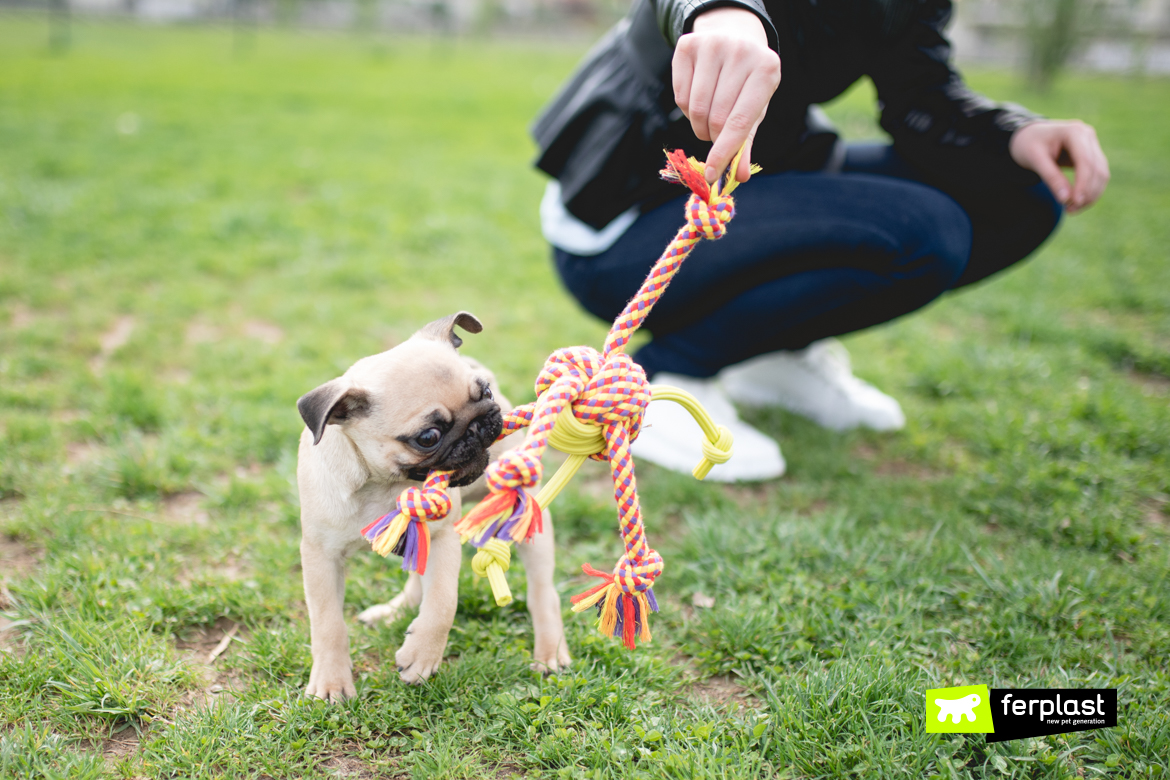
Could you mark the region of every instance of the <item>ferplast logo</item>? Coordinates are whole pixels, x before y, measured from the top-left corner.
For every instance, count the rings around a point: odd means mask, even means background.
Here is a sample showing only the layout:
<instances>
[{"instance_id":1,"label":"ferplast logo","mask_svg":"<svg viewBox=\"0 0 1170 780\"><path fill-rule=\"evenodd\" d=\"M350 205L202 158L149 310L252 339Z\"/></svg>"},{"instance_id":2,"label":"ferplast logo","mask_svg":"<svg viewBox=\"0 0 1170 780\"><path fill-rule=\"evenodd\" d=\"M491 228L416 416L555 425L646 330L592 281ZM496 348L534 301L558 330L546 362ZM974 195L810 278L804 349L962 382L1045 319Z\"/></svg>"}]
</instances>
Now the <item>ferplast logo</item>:
<instances>
[{"instance_id":1,"label":"ferplast logo","mask_svg":"<svg viewBox=\"0 0 1170 780\"><path fill-rule=\"evenodd\" d=\"M1113 727L1117 725L1117 689L989 689L985 684L930 690L926 691L926 732L931 733L985 733L987 742L1000 742L1015 739Z\"/></svg>"},{"instance_id":2,"label":"ferplast logo","mask_svg":"<svg viewBox=\"0 0 1170 780\"><path fill-rule=\"evenodd\" d=\"M931 733L994 733L994 723L990 706L990 694L987 685L973 685L930 690L926 690L926 732Z\"/></svg>"}]
</instances>

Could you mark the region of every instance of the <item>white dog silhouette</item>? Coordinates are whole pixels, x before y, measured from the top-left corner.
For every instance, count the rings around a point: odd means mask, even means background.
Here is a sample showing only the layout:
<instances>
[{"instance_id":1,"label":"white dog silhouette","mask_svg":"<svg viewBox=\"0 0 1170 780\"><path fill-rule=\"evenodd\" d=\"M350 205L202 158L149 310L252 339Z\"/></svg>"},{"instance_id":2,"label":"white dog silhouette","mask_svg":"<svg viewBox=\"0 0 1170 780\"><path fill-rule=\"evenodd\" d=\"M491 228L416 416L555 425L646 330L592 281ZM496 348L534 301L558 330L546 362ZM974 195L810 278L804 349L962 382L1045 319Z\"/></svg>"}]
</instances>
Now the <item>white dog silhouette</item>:
<instances>
[{"instance_id":1,"label":"white dog silhouette","mask_svg":"<svg viewBox=\"0 0 1170 780\"><path fill-rule=\"evenodd\" d=\"M958 699L947 699L937 698L933 701L940 709L938 717L939 722L944 722L949 714L954 724L959 724L964 716L972 722L976 722L976 716L972 710L981 703L981 697L977 694L972 694Z\"/></svg>"}]
</instances>

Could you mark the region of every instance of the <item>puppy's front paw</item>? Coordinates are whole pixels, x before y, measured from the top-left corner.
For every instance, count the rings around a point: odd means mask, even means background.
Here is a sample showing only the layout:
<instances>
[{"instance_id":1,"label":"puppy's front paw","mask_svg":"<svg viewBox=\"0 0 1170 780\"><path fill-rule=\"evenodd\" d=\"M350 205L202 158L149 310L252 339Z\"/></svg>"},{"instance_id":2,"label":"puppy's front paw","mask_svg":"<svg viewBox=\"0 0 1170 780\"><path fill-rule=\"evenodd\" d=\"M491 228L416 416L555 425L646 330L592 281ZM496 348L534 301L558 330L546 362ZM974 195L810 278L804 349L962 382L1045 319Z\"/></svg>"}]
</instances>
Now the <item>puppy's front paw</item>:
<instances>
[{"instance_id":1,"label":"puppy's front paw","mask_svg":"<svg viewBox=\"0 0 1170 780\"><path fill-rule=\"evenodd\" d=\"M447 632L420 628L418 619L409 628L404 643L397 652L395 658L398 671L403 682L410 684L417 684L430 677L440 666L447 640Z\"/></svg>"},{"instance_id":2,"label":"puppy's front paw","mask_svg":"<svg viewBox=\"0 0 1170 780\"><path fill-rule=\"evenodd\" d=\"M388 603L371 606L357 615L358 621L372 627L381 622L389 623L401 617L406 612L406 604L397 598Z\"/></svg>"},{"instance_id":3,"label":"puppy's front paw","mask_svg":"<svg viewBox=\"0 0 1170 780\"><path fill-rule=\"evenodd\" d=\"M352 672L348 663L340 664L314 663L312 669L309 682L305 690L307 696L319 698L331 703L339 703L356 695Z\"/></svg>"}]
</instances>

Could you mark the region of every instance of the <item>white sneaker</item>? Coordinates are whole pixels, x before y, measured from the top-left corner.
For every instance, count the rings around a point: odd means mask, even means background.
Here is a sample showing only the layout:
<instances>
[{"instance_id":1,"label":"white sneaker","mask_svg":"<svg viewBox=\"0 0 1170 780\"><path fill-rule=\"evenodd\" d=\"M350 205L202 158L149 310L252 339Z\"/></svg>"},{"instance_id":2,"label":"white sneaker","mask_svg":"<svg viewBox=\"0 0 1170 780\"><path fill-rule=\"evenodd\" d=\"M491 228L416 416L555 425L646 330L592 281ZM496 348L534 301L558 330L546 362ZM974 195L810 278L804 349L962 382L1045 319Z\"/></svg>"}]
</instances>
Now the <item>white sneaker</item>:
<instances>
[{"instance_id":1,"label":"white sneaker","mask_svg":"<svg viewBox=\"0 0 1170 780\"><path fill-rule=\"evenodd\" d=\"M783 475L786 465L779 446L775 440L739 420L736 410L715 379L706 380L659 372L651 385L670 385L689 392L701 402L716 423L727 427L733 435L733 455L726 463L714 465L707 479L724 482L769 480ZM689 474L702 458L703 434L698 424L683 407L673 402L660 400L651 403L645 414L642 430L631 448L634 456L671 470Z\"/></svg>"},{"instance_id":2,"label":"white sneaker","mask_svg":"<svg viewBox=\"0 0 1170 780\"><path fill-rule=\"evenodd\" d=\"M898 402L871 385L853 376L848 352L835 338L815 342L803 350L775 352L759 356L723 370L718 377L731 400L749 406L778 406L811 419L824 427L835 430L844 430L862 426L881 431L900 430L905 424L905 416Z\"/></svg>"}]
</instances>

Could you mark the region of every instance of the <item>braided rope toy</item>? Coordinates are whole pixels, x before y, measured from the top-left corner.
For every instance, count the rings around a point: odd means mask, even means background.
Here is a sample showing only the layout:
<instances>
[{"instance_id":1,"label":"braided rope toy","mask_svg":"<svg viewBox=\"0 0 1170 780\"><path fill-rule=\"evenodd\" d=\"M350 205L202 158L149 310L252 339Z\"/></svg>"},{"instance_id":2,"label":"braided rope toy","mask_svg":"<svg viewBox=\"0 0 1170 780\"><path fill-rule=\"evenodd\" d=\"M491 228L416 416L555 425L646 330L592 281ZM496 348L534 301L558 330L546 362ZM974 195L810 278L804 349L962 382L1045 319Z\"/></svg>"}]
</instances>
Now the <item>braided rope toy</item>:
<instances>
[{"instance_id":1,"label":"braided rope toy","mask_svg":"<svg viewBox=\"0 0 1170 780\"><path fill-rule=\"evenodd\" d=\"M671 400L687 408L704 432L703 458L691 473L703 480L714 465L730 459L732 438L726 427L716 425L694 396L677 388L649 386L644 370L625 353L625 348L698 241L721 238L734 214L735 175L743 149L731 163L726 179L709 186L703 175L704 165L679 150L668 152L663 179L686 185L692 193L685 206L686 222L654 265L644 283L612 325L601 353L587 345L556 350L547 360L536 381L537 400L506 413L500 439L529 427L527 440L492 463L485 472L490 495L454 524L455 531L479 550L471 562L476 575L488 577L497 605L504 606L513 600L504 574L509 568L512 543L527 541L542 530L542 507L549 506L587 458L609 463L625 552L610 574L585 564L582 571L603 581L571 599L574 613L597 607L601 633L621 638L628 649L651 639L648 616L659 609L651 586L663 570L663 559L646 540L630 446L637 437L650 400ZM430 538L427 522L443 519L452 507L446 491L451 472L431 471L422 488L412 487L401 492L395 509L361 531L379 555L401 554L404 569L425 573ZM529 493L542 479L542 455L548 445L568 454L568 459L535 497Z\"/></svg>"}]
</instances>

